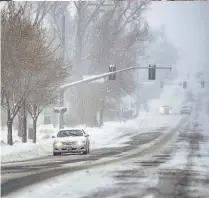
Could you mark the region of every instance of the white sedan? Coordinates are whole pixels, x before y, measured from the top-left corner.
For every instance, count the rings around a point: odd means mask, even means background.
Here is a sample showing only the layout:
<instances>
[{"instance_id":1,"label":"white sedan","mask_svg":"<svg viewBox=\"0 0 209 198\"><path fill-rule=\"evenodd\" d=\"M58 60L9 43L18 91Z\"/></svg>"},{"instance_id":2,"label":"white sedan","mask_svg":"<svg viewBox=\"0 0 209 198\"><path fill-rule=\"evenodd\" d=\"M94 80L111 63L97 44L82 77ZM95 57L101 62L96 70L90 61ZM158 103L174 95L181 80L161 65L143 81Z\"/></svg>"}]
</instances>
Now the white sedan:
<instances>
[{"instance_id":1,"label":"white sedan","mask_svg":"<svg viewBox=\"0 0 209 198\"><path fill-rule=\"evenodd\" d=\"M63 153L78 153L89 154L90 143L89 140L89 135L85 133L86 132L82 129L61 129L58 133L56 138L53 143L53 155L60 155Z\"/></svg>"}]
</instances>

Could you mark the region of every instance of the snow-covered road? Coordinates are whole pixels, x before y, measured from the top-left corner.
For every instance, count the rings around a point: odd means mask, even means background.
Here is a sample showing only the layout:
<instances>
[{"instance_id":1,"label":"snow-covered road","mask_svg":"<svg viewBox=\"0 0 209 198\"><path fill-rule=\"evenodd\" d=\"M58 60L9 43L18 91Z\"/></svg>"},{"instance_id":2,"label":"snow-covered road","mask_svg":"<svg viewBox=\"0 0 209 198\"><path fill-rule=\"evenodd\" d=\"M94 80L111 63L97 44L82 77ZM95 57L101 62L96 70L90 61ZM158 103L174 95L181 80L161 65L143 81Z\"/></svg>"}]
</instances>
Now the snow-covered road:
<instances>
[{"instance_id":1,"label":"snow-covered road","mask_svg":"<svg viewBox=\"0 0 209 198\"><path fill-rule=\"evenodd\" d=\"M84 170L80 170L55 177L19 190L6 196L9 198L17 197L16 198L28 197L33 198L39 197L62 198L68 197L79 198L151 198L197 198L195 197L207 198L209 193L209 135L207 130L209 127L208 116L202 108L202 112L190 116L189 122L180 129L175 137L170 142L154 152L144 156L136 156L132 158L112 164L107 164L102 166L91 168L90 166ZM194 126L194 121L199 124Z\"/></svg>"},{"instance_id":2,"label":"snow-covered road","mask_svg":"<svg viewBox=\"0 0 209 198\"><path fill-rule=\"evenodd\" d=\"M71 172L87 169L99 166L103 166L112 163L116 163L122 160L127 162L131 158L148 154L148 153L153 152L167 142L178 128L182 126L188 118L183 116L179 116L181 121L174 124L170 124L174 122L171 116L166 116L160 126L160 124L154 125L160 128L153 128L153 130L149 127L145 127L149 130L144 134L142 130L137 133L137 124L135 129L132 123L132 128L128 127L126 129L123 125L123 130L129 132L133 131L131 139L127 143L126 141L126 146L111 147L106 147L98 149L93 150L90 155L86 156L74 156L70 155L66 156L58 156L56 157L50 156L46 158L35 160L30 160L19 162L3 163L2 170L2 195L7 195L20 189L27 186L33 185L45 180L49 180L57 176L62 175L66 173ZM165 120L166 117L168 118L171 120ZM171 128L167 126L174 126Z\"/></svg>"}]
</instances>

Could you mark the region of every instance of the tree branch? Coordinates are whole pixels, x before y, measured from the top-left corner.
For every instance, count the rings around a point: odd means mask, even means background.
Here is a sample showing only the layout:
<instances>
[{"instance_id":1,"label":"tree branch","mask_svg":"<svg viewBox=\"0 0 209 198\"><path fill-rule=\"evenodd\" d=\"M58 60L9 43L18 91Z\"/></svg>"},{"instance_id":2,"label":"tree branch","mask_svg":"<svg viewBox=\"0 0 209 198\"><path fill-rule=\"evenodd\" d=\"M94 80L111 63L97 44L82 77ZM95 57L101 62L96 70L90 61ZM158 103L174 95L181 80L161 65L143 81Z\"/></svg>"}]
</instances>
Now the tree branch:
<instances>
[{"instance_id":1,"label":"tree branch","mask_svg":"<svg viewBox=\"0 0 209 198\"><path fill-rule=\"evenodd\" d=\"M113 34L120 34L120 33L126 26L130 21L129 21L131 18L132 17L141 9L142 9L142 8L145 4L145 2L141 3L140 5L130 16L126 17L126 20L120 29L116 32Z\"/></svg>"},{"instance_id":2,"label":"tree branch","mask_svg":"<svg viewBox=\"0 0 209 198\"><path fill-rule=\"evenodd\" d=\"M98 10L100 9L105 2L106 1L102 1L92 14L87 21L85 26L84 27L82 31L82 34L81 35L83 36L85 32L85 31L89 25L90 23L97 15Z\"/></svg>"},{"instance_id":3,"label":"tree branch","mask_svg":"<svg viewBox=\"0 0 209 198\"><path fill-rule=\"evenodd\" d=\"M77 4L76 1L73 1L74 4L76 8L78 13L79 13L79 9Z\"/></svg>"}]
</instances>

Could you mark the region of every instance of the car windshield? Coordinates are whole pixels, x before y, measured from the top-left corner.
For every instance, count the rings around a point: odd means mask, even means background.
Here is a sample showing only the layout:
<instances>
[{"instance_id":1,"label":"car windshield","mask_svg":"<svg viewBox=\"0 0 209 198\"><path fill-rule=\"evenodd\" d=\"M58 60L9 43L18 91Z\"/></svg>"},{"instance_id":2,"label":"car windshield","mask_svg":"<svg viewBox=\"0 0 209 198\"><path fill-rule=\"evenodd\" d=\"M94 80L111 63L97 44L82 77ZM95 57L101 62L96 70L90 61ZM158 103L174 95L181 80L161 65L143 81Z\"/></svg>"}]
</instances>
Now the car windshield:
<instances>
[{"instance_id":1,"label":"car windshield","mask_svg":"<svg viewBox=\"0 0 209 198\"><path fill-rule=\"evenodd\" d=\"M78 136L83 136L83 132L79 130L63 130L59 132L57 136L58 137L63 137Z\"/></svg>"}]
</instances>

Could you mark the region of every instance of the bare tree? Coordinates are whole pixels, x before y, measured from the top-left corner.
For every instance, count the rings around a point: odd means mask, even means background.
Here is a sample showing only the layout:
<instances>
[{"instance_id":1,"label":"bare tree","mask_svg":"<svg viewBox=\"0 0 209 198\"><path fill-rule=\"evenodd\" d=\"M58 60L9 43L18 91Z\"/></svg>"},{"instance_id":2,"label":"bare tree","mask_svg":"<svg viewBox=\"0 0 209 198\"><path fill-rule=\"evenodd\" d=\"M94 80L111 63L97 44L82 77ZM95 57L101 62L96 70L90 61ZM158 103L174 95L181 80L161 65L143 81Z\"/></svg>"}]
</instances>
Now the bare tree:
<instances>
[{"instance_id":1,"label":"bare tree","mask_svg":"<svg viewBox=\"0 0 209 198\"><path fill-rule=\"evenodd\" d=\"M82 62L92 56L90 55L83 55L83 49L85 44L86 36L89 27L91 27L91 24L100 13L103 6L105 6L105 1L99 1L93 4L91 3L93 2L83 1L74 2L65 2L57 3L59 2L54 2L50 11L51 19L53 20L50 20L52 25L56 30L56 32L59 38L60 42L62 42L62 29L61 31L62 18L63 14L65 15L66 23L67 26L66 31L66 36L67 40L71 41L69 45L69 41L67 51L69 48L69 54L72 56L70 57L73 61L74 65L77 65L74 69L74 76L78 77L82 76L78 73L80 73L80 67ZM70 11L75 10L74 16L71 16L71 15Z\"/></svg>"},{"instance_id":2,"label":"bare tree","mask_svg":"<svg viewBox=\"0 0 209 198\"><path fill-rule=\"evenodd\" d=\"M34 30L31 25L29 21L24 17L25 5L16 4L10 1L6 6L1 13L1 22L2 26L1 30L2 48L2 87L1 104L7 111L8 140L8 144L13 145L12 136L12 125L14 118L19 110L23 104L26 96L29 90L29 86L31 81L31 77L35 69L32 64L35 60L35 55L33 50L31 46L31 40L34 34ZM28 69L31 65L31 70L29 71Z\"/></svg>"},{"instance_id":3,"label":"bare tree","mask_svg":"<svg viewBox=\"0 0 209 198\"><path fill-rule=\"evenodd\" d=\"M113 64L117 65L117 69L122 69L127 67L134 66L138 65L139 57L144 55L146 47L146 43L150 37L149 28L147 24L144 20L142 16L143 11L146 9L147 4L145 1L133 2L115 2L112 6L106 7L100 15L95 19L91 25L91 37L89 37L88 45L90 49L89 52L92 56L90 60L90 64L89 73L99 73L104 72L108 70L108 65ZM114 97L116 101L119 101L122 96L133 93L137 85L134 80L134 76L130 73L126 73L117 75L117 80L113 82L106 82L104 86L103 92L99 91L101 87L97 89L92 89L92 85L88 91L91 96L88 106L86 106L86 111L90 113L89 107L93 106L93 104L98 104L101 97L103 101L105 96ZM113 90L108 93L106 91L108 86L112 86ZM103 106L105 109L110 104L105 103L107 106ZM91 120L91 115L87 118ZM95 113L99 110L97 109L95 109ZM101 106L98 106L100 110ZM102 105L104 104L100 103Z\"/></svg>"},{"instance_id":4,"label":"bare tree","mask_svg":"<svg viewBox=\"0 0 209 198\"><path fill-rule=\"evenodd\" d=\"M19 4L11 2L9 2L7 7L4 8L1 15L2 29L2 76L1 105L7 109L8 142L11 146L13 144L12 137L12 126L13 120L20 108L31 101L29 96L36 91L43 89L43 87L50 88L54 90L65 80L65 76L69 74L66 72L68 68L59 58L56 58L57 53L59 55L58 47L53 45L53 40L49 41L48 36L45 30L39 22L30 20L26 11L27 10L28 2ZM23 142L26 142L26 121L24 121L25 127L24 129Z\"/></svg>"},{"instance_id":5,"label":"bare tree","mask_svg":"<svg viewBox=\"0 0 209 198\"><path fill-rule=\"evenodd\" d=\"M24 15L24 17L29 19L30 21L31 26L37 27L40 26L47 17L48 13L52 6L50 5L53 5L49 2L16 2L16 7L18 7L22 9L22 15ZM24 102L18 113L18 136L22 137L22 141L25 142L27 141L27 118L27 114L25 102Z\"/></svg>"}]
</instances>

